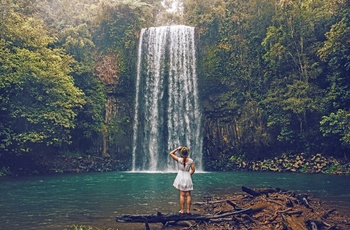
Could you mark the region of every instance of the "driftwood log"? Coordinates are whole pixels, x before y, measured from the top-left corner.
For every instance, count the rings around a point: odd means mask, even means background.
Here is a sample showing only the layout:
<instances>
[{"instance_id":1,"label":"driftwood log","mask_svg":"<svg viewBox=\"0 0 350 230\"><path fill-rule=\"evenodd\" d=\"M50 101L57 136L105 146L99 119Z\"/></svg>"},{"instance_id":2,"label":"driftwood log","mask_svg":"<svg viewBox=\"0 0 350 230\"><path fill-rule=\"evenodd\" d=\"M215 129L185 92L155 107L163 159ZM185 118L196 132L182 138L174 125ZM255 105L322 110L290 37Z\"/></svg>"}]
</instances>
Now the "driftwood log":
<instances>
[{"instance_id":1,"label":"driftwood log","mask_svg":"<svg viewBox=\"0 0 350 230\"><path fill-rule=\"evenodd\" d=\"M117 217L116 216L116 221L119 222L123 222L142 223L146 222L151 223L162 223L164 224L169 221L195 220L196 221L208 221L212 219L216 219L226 217L231 215L254 212L254 210L250 208L246 209L244 209L237 211L229 212L222 214L217 215L207 214L181 214L177 213L167 214L163 214L159 212L155 215L156 214L149 214L151 215L146 214L136 215L138 214L130 215L125 215Z\"/></svg>"},{"instance_id":2,"label":"driftwood log","mask_svg":"<svg viewBox=\"0 0 350 230\"><path fill-rule=\"evenodd\" d=\"M330 209L325 209L320 205L320 201L310 199L307 194L296 194L293 192L275 188L252 189L246 187L242 187L243 194L238 194L230 195L221 199L214 199L201 202L194 202L193 205L200 208L193 208L199 213L193 214L181 214L177 213L163 214L159 212L156 214L138 214L117 216L115 221L126 223L144 223L146 230L150 230L149 223L161 223L164 225L171 223L178 223L179 221L190 222L189 228L204 229L258 229L262 230L266 229L287 230L321 230L325 229L329 230L350 229L350 224L349 217L341 215L334 208Z\"/></svg>"},{"instance_id":3,"label":"driftwood log","mask_svg":"<svg viewBox=\"0 0 350 230\"><path fill-rule=\"evenodd\" d=\"M146 214L136 215L138 214L130 215L124 215L116 217L116 222L131 223L146 223L146 229L149 229L149 223L161 223L164 225L170 221L185 221L189 220L200 221L208 221L222 218L234 215L241 214L248 214L253 213L262 209L264 207L260 207L255 207L243 209L237 211L227 212L226 213L213 215L214 214L181 214L177 213L167 214L163 214L159 212L156 214L152 214L148 215Z\"/></svg>"}]
</instances>

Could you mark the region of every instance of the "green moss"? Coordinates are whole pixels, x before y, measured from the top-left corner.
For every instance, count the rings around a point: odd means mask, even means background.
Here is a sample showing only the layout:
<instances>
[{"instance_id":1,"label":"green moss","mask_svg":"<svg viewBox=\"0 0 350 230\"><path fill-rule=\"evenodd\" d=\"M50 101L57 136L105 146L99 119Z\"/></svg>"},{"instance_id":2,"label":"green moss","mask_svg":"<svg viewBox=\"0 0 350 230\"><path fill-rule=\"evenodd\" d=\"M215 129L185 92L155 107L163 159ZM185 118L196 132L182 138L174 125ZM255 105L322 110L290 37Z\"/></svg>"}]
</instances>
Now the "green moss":
<instances>
[{"instance_id":1,"label":"green moss","mask_svg":"<svg viewBox=\"0 0 350 230\"><path fill-rule=\"evenodd\" d=\"M343 170L342 166L340 165L331 165L331 166L323 172L326 174L336 174L336 172L342 172Z\"/></svg>"},{"instance_id":2,"label":"green moss","mask_svg":"<svg viewBox=\"0 0 350 230\"><path fill-rule=\"evenodd\" d=\"M300 170L301 173L307 173L308 169L308 166L306 165L302 165L301 169Z\"/></svg>"},{"instance_id":3,"label":"green moss","mask_svg":"<svg viewBox=\"0 0 350 230\"><path fill-rule=\"evenodd\" d=\"M231 163L240 163L244 160L239 156L231 156L229 160Z\"/></svg>"}]
</instances>

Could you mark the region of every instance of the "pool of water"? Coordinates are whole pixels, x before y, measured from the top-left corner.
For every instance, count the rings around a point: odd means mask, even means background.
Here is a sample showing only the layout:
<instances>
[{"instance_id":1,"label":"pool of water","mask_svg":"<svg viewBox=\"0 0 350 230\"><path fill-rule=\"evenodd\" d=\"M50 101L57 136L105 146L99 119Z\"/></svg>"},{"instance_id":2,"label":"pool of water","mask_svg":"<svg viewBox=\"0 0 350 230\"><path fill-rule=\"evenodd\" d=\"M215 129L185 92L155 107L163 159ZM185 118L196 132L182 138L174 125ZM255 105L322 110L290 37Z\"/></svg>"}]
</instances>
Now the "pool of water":
<instances>
[{"instance_id":1,"label":"pool of water","mask_svg":"<svg viewBox=\"0 0 350 230\"><path fill-rule=\"evenodd\" d=\"M48 176L44 176L13 178L0 178L0 229L33 229L37 230L44 229L71 229L74 224L96 226L106 229L144 229L144 225L140 224L133 225L129 224L115 223L115 217L125 214L153 214L159 211L165 213L178 211L178 191L171 186L176 174L174 173L153 173L109 172L107 173L71 174ZM277 187L294 191L311 193L324 200L329 204L343 211L350 212L350 176L344 176L310 174L254 172L207 172L193 174L194 189L192 193L193 201L203 201L204 197L241 192L241 186L253 187Z\"/></svg>"}]
</instances>

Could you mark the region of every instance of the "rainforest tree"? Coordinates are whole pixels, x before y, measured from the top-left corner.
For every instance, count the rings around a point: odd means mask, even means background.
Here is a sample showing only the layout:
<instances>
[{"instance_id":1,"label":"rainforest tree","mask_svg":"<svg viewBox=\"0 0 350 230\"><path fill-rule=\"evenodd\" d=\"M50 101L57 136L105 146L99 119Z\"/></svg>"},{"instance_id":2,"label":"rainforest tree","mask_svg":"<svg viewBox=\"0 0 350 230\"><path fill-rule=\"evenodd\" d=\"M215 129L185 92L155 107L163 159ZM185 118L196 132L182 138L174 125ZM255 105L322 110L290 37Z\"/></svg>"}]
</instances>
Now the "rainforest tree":
<instances>
[{"instance_id":1,"label":"rainforest tree","mask_svg":"<svg viewBox=\"0 0 350 230\"><path fill-rule=\"evenodd\" d=\"M0 12L0 107L0 153L47 152L72 152L101 155L101 147L109 141L115 150L130 142L132 109L136 73L137 49L140 30L146 27L180 23L196 27L198 47L198 71L200 92L204 116L203 133L207 147L206 152L216 152L224 165L230 157L252 159L273 157L282 153L294 153L303 152L310 154L322 152L330 155L346 157L350 147L349 95L350 47L350 8L348 0L300 0L296 1L288 0L183 0L184 12L173 15L163 9L161 0L116 1L78 0L46 1L2 0ZM109 106L117 106L124 114L111 121Z\"/></svg>"},{"instance_id":2,"label":"rainforest tree","mask_svg":"<svg viewBox=\"0 0 350 230\"><path fill-rule=\"evenodd\" d=\"M0 147L2 151L18 153L26 152L36 149L41 145L52 146L60 146L64 143L70 143L70 132L75 126L74 120L77 114L77 110L86 102L83 98L83 92L76 87L70 74L72 70L71 65L75 61L60 48L49 48L54 41L45 29L41 21L9 10L1 22L0 54L0 71L1 83L0 87L1 107L1 140Z\"/></svg>"},{"instance_id":3,"label":"rainforest tree","mask_svg":"<svg viewBox=\"0 0 350 230\"><path fill-rule=\"evenodd\" d=\"M330 149L344 152L348 151L349 122L347 117L348 111L348 89L349 85L348 52L349 27L348 1L311 1L307 0L293 1L277 1L273 0L259 1L252 0L243 2L234 0L200 1L186 0L185 5L185 17L188 23L197 27L200 35L199 55L200 83L202 87L202 97L205 102L204 113L211 119L220 121L212 123L218 126L215 132L222 132L219 151L223 152L226 157L232 155L266 158L282 152L292 153L303 152L310 153L322 152L331 154ZM234 148L234 152L225 150Z\"/></svg>"}]
</instances>

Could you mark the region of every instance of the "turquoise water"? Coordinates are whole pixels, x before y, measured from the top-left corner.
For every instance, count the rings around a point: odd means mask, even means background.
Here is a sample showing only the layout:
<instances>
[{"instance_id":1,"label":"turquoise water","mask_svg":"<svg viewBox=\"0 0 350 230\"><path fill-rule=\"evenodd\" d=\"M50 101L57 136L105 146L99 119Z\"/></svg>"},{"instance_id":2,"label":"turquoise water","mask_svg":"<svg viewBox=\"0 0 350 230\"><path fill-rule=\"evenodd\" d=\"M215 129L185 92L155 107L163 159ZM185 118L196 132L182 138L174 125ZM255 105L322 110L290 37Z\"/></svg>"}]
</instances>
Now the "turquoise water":
<instances>
[{"instance_id":1,"label":"turquoise water","mask_svg":"<svg viewBox=\"0 0 350 230\"><path fill-rule=\"evenodd\" d=\"M178 211L178 191L171 186L176 174L174 173L145 173L109 172L107 173L100 173L10 178L0 178L0 229L63 229L70 228L75 224L81 224L113 229L145 229L143 224L124 224L115 222L115 217L124 214L153 214L157 211L165 213ZM203 197L240 192L242 186L253 187L278 187L295 191L312 193L341 210L350 211L350 176L296 174L290 173L234 172L213 172L211 173L197 173L193 175L195 189L192 193L194 201L203 201Z\"/></svg>"}]
</instances>

